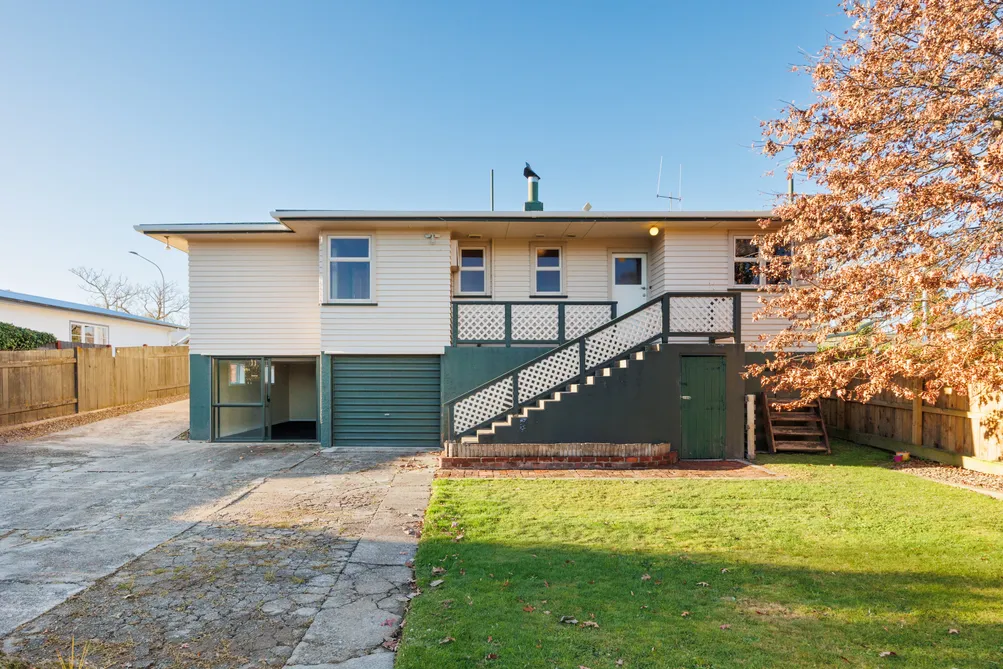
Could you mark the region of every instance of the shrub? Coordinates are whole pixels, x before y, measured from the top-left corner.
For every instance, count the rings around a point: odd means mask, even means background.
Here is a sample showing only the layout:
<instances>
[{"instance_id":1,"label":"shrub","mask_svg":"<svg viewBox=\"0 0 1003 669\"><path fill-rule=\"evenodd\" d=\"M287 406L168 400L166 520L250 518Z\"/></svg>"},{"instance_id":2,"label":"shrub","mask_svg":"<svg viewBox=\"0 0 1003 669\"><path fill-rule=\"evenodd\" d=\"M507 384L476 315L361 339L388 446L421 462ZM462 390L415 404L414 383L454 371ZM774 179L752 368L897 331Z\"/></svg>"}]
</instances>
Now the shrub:
<instances>
[{"instance_id":1,"label":"shrub","mask_svg":"<svg viewBox=\"0 0 1003 669\"><path fill-rule=\"evenodd\" d=\"M20 327L8 323L0 322L0 350L30 350L55 343L58 339L52 334Z\"/></svg>"}]
</instances>

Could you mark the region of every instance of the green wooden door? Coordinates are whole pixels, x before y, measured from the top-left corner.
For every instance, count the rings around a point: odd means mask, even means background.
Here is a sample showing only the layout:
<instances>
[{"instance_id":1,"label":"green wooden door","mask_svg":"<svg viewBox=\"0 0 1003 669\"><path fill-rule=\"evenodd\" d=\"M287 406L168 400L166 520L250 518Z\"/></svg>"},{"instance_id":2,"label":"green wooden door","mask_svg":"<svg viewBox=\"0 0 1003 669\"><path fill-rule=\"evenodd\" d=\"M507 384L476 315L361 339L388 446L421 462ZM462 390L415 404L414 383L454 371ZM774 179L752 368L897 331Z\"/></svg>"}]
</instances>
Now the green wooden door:
<instances>
[{"instance_id":1,"label":"green wooden door","mask_svg":"<svg viewBox=\"0 0 1003 669\"><path fill-rule=\"evenodd\" d=\"M726 377L726 359L722 356L681 356L681 401L681 434L680 457L686 459L714 459L723 458L725 453L726 395L725 389Z\"/></svg>"},{"instance_id":2,"label":"green wooden door","mask_svg":"<svg viewBox=\"0 0 1003 669\"><path fill-rule=\"evenodd\" d=\"M440 428L440 360L438 356L387 356L334 356L333 361L333 445L345 447L441 447Z\"/></svg>"}]
</instances>

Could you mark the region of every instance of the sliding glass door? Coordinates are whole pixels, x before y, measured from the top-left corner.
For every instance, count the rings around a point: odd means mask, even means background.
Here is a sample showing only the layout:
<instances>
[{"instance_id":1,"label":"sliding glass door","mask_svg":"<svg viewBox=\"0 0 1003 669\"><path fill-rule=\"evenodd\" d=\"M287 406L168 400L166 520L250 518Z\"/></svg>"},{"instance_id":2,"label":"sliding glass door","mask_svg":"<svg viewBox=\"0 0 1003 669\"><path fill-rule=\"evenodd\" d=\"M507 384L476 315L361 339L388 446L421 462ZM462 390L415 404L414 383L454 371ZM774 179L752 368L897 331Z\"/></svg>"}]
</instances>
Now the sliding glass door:
<instances>
[{"instance_id":1,"label":"sliding glass door","mask_svg":"<svg viewBox=\"0 0 1003 669\"><path fill-rule=\"evenodd\" d=\"M265 439L266 371L264 358L240 358L236 359L215 359L213 375L213 439L219 441L261 441Z\"/></svg>"},{"instance_id":2,"label":"sliding glass door","mask_svg":"<svg viewBox=\"0 0 1003 669\"><path fill-rule=\"evenodd\" d=\"M217 441L253 442L258 441L316 441L319 415L317 381L318 375L317 358L283 358L244 357L240 358L214 358L213 363L212 392L212 440Z\"/></svg>"}]
</instances>

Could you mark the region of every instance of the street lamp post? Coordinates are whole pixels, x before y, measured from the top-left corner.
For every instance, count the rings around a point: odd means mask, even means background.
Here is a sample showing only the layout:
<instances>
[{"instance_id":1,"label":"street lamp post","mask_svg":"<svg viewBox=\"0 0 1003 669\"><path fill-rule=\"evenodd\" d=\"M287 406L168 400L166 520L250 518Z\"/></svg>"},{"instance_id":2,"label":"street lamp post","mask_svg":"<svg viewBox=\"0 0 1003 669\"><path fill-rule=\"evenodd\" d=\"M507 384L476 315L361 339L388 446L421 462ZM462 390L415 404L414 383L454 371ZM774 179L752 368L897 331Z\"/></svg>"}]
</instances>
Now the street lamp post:
<instances>
[{"instance_id":1,"label":"street lamp post","mask_svg":"<svg viewBox=\"0 0 1003 669\"><path fill-rule=\"evenodd\" d=\"M166 282L164 274L162 270L158 264L135 251L129 251L129 253L138 257L148 262L156 267L160 273L162 281L161 301L165 298L166 292ZM162 306L158 307L162 309Z\"/></svg>"}]
</instances>

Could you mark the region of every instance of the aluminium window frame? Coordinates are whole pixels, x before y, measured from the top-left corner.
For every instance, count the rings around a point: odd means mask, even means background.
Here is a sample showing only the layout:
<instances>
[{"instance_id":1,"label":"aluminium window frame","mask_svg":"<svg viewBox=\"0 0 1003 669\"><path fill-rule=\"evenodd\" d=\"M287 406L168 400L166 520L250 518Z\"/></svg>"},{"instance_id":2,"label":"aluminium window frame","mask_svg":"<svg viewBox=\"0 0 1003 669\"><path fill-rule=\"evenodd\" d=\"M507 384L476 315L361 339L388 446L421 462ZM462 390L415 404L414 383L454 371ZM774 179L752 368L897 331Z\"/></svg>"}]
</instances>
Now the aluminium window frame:
<instances>
[{"instance_id":1,"label":"aluminium window frame","mask_svg":"<svg viewBox=\"0 0 1003 669\"><path fill-rule=\"evenodd\" d=\"M458 267L455 280L453 293L454 297L485 297L491 295L491 271L490 246L487 244L459 244L457 247L457 259ZM484 291L462 291L462 273L465 271L463 265L463 250L478 250L482 251L484 263L483 267L479 269L475 268L466 270L467 271L481 271L484 275Z\"/></svg>"},{"instance_id":2,"label":"aluminium window frame","mask_svg":"<svg viewBox=\"0 0 1003 669\"><path fill-rule=\"evenodd\" d=\"M99 345L110 345L110 326L100 324L74 320L69 320L69 340L74 343L89 343ZM85 342L85 327L93 328L93 342ZM73 342L73 328L75 325L80 327L80 342ZM104 341L98 341L97 333L102 330L105 334Z\"/></svg>"},{"instance_id":3,"label":"aluminium window frame","mask_svg":"<svg viewBox=\"0 0 1003 669\"><path fill-rule=\"evenodd\" d=\"M789 257L791 261L790 278L787 282L778 282L772 283L768 282L765 272L766 266L766 261L760 249L757 245L757 255L755 260L750 257L739 257L736 253L736 243L740 240L753 240L757 234L733 233L729 237L730 249L729 253L730 261L728 269L729 273L728 281L731 289L740 290L759 290L771 287L782 287L792 285L795 275L793 264L793 253ZM740 262L754 264L759 268L755 283L743 284L735 282L735 265Z\"/></svg>"},{"instance_id":4,"label":"aluminium window frame","mask_svg":"<svg viewBox=\"0 0 1003 669\"><path fill-rule=\"evenodd\" d=\"M567 293L567 252L566 245L543 242L530 244L530 297L565 297ZM539 271L559 272L560 285L558 291L538 291L537 286L537 275ZM559 265L555 268L537 266L539 250L557 250L559 254Z\"/></svg>"},{"instance_id":5,"label":"aluminium window frame","mask_svg":"<svg viewBox=\"0 0 1003 669\"><path fill-rule=\"evenodd\" d=\"M328 233L323 236L325 265L324 286L325 295L324 304L339 305L369 305L376 304L376 269L375 238L373 234L357 233ZM333 295L333 287L331 279L332 264L336 262L365 262L369 264L369 298L338 298ZM368 246L368 255L364 257L354 257L336 258L332 256L331 241L337 239L366 239Z\"/></svg>"}]
</instances>

